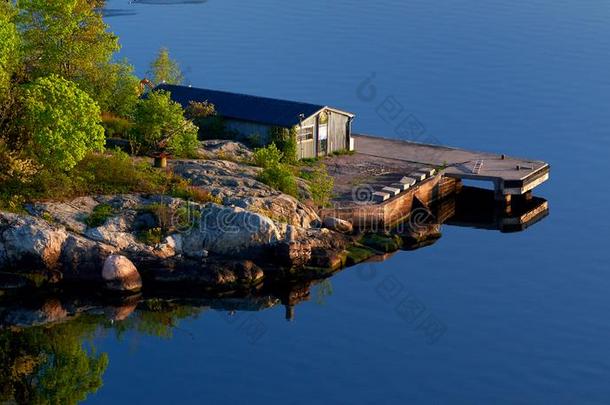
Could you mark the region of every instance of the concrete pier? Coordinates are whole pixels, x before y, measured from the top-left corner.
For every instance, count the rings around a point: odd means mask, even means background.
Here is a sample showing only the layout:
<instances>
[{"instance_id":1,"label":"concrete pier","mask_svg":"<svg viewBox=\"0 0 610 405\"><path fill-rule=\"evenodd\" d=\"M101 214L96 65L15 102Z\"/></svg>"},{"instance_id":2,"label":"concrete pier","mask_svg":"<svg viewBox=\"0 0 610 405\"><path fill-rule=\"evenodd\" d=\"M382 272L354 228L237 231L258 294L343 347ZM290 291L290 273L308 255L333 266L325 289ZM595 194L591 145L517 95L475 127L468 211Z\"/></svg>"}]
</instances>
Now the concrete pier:
<instances>
[{"instance_id":1,"label":"concrete pier","mask_svg":"<svg viewBox=\"0 0 610 405\"><path fill-rule=\"evenodd\" d=\"M389 159L394 159L417 164L438 167L444 167L444 176L460 179L474 180L492 182L494 186L496 200L508 204L512 195L521 195L529 193L533 189L549 179L550 166L546 163L541 161L509 157L504 155L473 151L436 145L423 144L368 135L354 134L355 148L358 153Z\"/></svg>"}]
</instances>

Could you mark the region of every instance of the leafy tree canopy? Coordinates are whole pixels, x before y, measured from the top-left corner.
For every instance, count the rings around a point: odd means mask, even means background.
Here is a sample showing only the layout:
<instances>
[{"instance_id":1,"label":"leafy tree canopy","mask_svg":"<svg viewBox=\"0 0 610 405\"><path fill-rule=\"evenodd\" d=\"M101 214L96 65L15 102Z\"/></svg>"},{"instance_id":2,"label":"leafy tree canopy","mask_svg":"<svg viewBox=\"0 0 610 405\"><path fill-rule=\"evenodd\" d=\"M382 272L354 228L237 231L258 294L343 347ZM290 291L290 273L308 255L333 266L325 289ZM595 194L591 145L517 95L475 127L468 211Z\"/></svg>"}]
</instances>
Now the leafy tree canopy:
<instances>
[{"instance_id":1,"label":"leafy tree canopy","mask_svg":"<svg viewBox=\"0 0 610 405\"><path fill-rule=\"evenodd\" d=\"M33 78L55 74L78 83L86 89L90 83L98 82L104 71L99 68L109 63L114 52L119 51L118 38L107 30L107 25L103 22L102 15L96 10L96 1L82 0L19 0L18 5L19 12L18 21L23 40L23 53L28 70Z\"/></svg>"},{"instance_id":2,"label":"leafy tree canopy","mask_svg":"<svg viewBox=\"0 0 610 405\"><path fill-rule=\"evenodd\" d=\"M100 110L95 101L73 83L56 75L38 78L31 84L25 86L23 100L25 112L24 122L32 135L32 152L37 156L38 160L50 169L57 169L70 170L90 151L103 150L105 140L103 128L100 124Z\"/></svg>"},{"instance_id":3,"label":"leafy tree canopy","mask_svg":"<svg viewBox=\"0 0 610 405\"><path fill-rule=\"evenodd\" d=\"M18 52L19 46L19 35L16 27L13 21L16 11L11 2L1 2L0 5L0 102L3 97L4 92L10 84L11 75L19 62Z\"/></svg>"},{"instance_id":4,"label":"leafy tree canopy","mask_svg":"<svg viewBox=\"0 0 610 405\"><path fill-rule=\"evenodd\" d=\"M177 85L182 84L184 77L177 62L171 59L168 48L161 48L155 60L150 64L150 74L152 75L154 83L159 84L164 83Z\"/></svg>"},{"instance_id":5,"label":"leafy tree canopy","mask_svg":"<svg viewBox=\"0 0 610 405\"><path fill-rule=\"evenodd\" d=\"M197 127L192 122L185 119L183 110L181 105L171 100L170 93L163 91L151 91L146 98L139 101L136 107L134 115L135 126L132 133L132 141L146 152L158 151L166 147L177 156L188 156L194 154L197 143Z\"/></svg>"}]
</instances>

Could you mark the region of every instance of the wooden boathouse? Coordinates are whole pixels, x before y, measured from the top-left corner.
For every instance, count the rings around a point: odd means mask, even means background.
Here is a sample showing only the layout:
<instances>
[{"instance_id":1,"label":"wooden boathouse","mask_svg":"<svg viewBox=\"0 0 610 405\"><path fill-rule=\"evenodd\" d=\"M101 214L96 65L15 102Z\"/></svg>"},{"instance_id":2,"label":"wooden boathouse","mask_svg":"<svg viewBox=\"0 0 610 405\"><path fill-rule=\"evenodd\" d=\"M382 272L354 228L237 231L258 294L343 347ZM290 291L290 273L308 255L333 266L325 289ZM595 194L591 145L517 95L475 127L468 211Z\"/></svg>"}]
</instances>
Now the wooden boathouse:
<instances>
[{"instance_id":1,"label":"wooden boathouse","mask_svg":"<svg viewBox=\"0 0 610 405\"><path fill-rule=\"evenodd\" d=\"M295 129L297 139L297 155L298 159L321 157L336 151L347 150L353 150L353 141L351 137L351 131L354 114L329 106L277 99L193 87L162 84L156 89L167 91L171 94L171 98L186 108L191 101L200 102L209 102L215 106L217 114L222 118L224 126L228 132L233 132L239 140L248 140L254 137L258 138L261 144L269 143L270 132L275 128Z\"/></svg>"}]
</instances>

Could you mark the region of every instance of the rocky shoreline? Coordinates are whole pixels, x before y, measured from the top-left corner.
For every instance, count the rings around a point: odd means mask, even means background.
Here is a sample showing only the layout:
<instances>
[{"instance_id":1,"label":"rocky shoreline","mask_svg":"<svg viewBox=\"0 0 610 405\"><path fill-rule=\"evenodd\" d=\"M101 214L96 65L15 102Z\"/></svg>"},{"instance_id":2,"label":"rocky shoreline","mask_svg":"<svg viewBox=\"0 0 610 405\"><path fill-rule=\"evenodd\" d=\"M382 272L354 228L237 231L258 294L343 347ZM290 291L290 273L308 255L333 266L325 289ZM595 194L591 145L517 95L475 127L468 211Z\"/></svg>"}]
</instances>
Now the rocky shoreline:
<instances>
[{"instance_id":1,"label":"rocky shoreline","mask_svg":"<svg viewBox=\"0 0 610 405\"><path fill-rule=\"evenodd\" d=\"M360 262L374 255L396 250L402 246L395 236L363 235L355 233L350 223L334 218L320 218L314 209L293 197L281 193L257 181L258 168L240 162L248 159L250 151L241 144L228 141L213 141L203 144L205 160L171 160L171 170L210 195L211 202L199 203L165 195L141 195L135 194L86 196L60 202L39 202L27 205L23 213L0 212L0 291L67 284L90 285L112 292L134 292L148 288L166 288L221 291L253 288L264 280L303 279L322 277L343 267ZM307 186L304 182L299 184L301 194L307 196Z\"/></svg>"}]
</instances>

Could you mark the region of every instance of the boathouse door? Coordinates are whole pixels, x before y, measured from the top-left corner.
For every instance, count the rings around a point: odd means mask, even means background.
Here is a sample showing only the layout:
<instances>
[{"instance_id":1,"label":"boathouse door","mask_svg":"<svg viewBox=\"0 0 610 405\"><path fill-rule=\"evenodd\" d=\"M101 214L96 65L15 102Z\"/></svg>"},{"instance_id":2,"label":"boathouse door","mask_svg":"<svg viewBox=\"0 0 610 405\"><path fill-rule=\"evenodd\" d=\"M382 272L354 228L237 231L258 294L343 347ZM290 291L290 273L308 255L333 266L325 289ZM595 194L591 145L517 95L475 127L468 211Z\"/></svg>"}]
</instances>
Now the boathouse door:
<instances>
[{"instance_id":1,"label":"boathouse door","mask_svg":"<svg viewBox=\"0 0 610 405\"><path fill-rule=\"evenodd\" d=\"M318 156L326 156L328 149L328 115L326 112L322 112L319 117L318 122Z\"/></svg>"}]
</instances>

